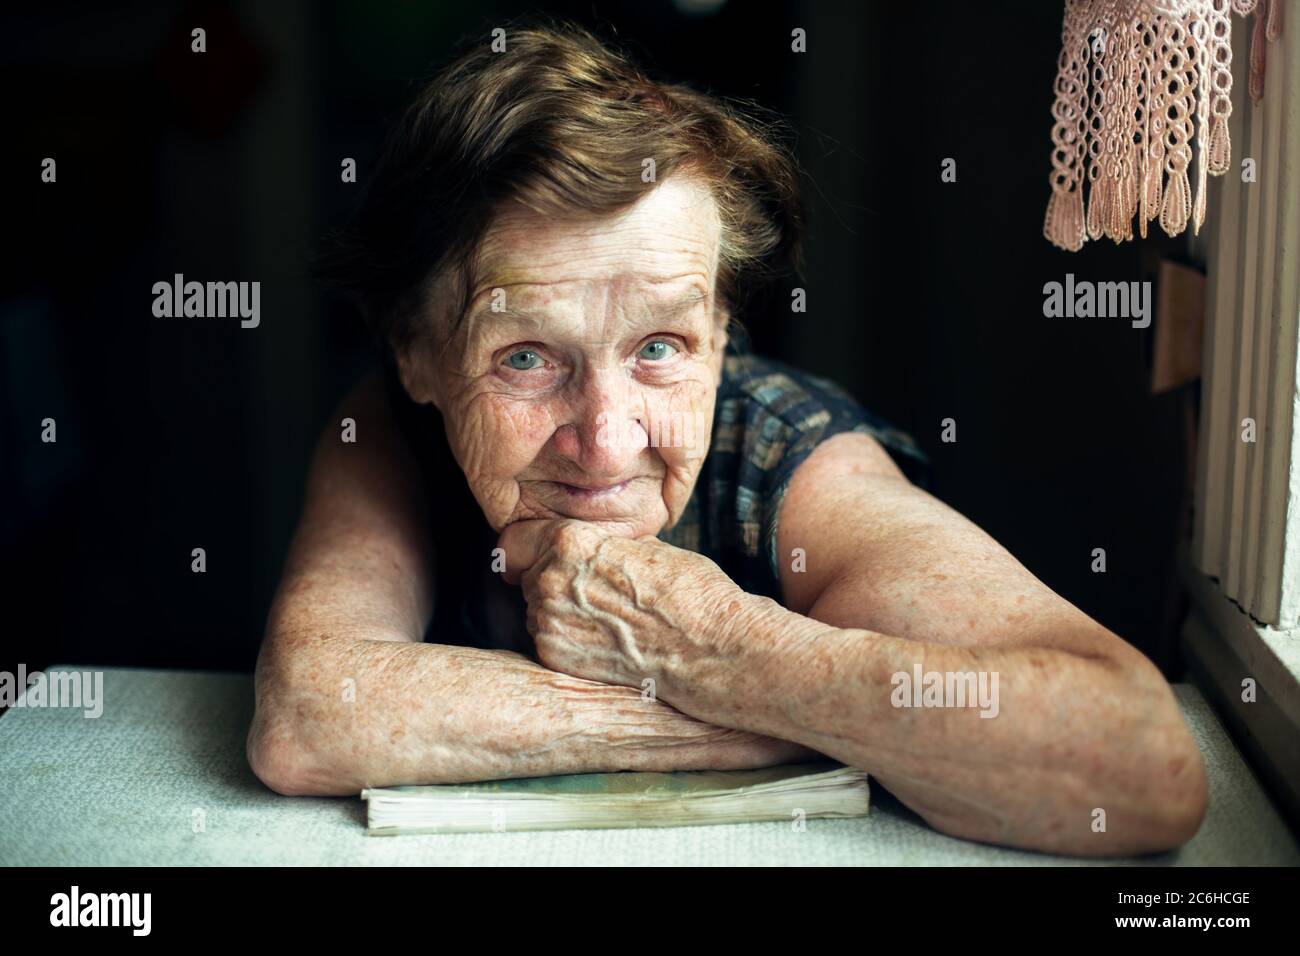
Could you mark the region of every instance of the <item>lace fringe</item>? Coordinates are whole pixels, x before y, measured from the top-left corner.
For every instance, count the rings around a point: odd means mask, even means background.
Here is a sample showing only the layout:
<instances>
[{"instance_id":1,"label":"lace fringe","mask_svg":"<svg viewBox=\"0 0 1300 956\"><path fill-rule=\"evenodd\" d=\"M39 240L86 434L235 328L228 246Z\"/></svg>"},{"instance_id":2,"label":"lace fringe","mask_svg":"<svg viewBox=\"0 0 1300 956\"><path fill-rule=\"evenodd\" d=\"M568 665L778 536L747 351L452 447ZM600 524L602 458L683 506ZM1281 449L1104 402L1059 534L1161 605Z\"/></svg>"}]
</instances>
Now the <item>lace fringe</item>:
<instances>
[{"instance_id":1,"label":"lace fringe","mask_svg":"<svg viewBox=\"0 0 1300 956\"><path fill-rule=\"evenodd\" d=\"M1140 236L1146 237L1148 223L1156 218L1167 235L1179 235L1190 221L1197 234L1206 214L1206 175L1222 175L1229 169L1232 73L1231 14L1255 16L1250 55L1249 93L1257 101L1263 96L1266 44L1281 35L1284 0L1066 0L1053 108L1051 193L1044 222L1044 237L1060 248L1076 252L1087 240L1107 236L1117 243L1132 239L1135 215ZM1191 177L1195 149L1195 189Z\"/></svg>"}]
</instances>

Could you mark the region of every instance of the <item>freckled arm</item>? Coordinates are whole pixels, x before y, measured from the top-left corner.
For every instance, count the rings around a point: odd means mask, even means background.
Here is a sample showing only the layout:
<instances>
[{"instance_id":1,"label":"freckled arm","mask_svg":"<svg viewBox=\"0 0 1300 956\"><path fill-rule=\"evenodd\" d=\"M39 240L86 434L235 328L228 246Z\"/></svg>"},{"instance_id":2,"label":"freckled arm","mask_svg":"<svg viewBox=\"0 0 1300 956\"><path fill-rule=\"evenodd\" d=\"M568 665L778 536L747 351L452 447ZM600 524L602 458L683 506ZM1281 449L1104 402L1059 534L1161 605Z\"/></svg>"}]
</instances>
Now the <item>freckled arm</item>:
<instances>
[{"instance_id":1,"label":"freckled arm","mask_svg":"<svg viewBox=\"0 0 1300 956\"><path fill-rule=\"evenodd\" d=\"M661 696L701 720L793 740L869 772L932 825L954 836L1056 852L1103 856L1174 848L1195 834L1206 808L1205 768L1167 683L1143 655L1048 589L984 532L886 467L872 468L870 455L854 452L866 436L846 436L802 465L782 509L779 553L806 546L808 571L782 573L786 604L725 589L694 623L703 640L661 675ZM984 675L986 700L929 707L913 686L919 675ZM1094 829L1098 808L1106 813L1106 831Z\"/></svg>"}]
</instances>

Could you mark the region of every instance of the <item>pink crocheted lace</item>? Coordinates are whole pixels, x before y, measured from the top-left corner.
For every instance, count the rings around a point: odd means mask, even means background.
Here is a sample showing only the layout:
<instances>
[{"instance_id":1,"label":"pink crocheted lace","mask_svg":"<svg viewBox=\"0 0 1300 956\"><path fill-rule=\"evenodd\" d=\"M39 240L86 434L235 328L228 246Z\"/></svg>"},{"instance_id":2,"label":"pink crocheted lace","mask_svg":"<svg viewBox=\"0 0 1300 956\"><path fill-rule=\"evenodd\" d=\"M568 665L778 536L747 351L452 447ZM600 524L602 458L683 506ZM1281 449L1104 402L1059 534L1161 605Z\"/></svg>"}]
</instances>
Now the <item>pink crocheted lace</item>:
<instances>
[{"instance_id":1,"label":"pink crocheted lace","mask_svg":"<svg viewBox=\"0 0 1300 956\"><path fill-rule=\"evenodd\" d=\"M1063 249L1078 251L1086 241L1106 235L1117 242L1133 239L1133 217L1143 238L1149 221L1157 219L1167 235L1178 235L1191 219L1197 233L1205 217L1207 175L1221 175L1228 170L1231 151L1228 123L1231 112L1232 14L1256 16L1250 59L1250 94L1257 101L1263 94L1266 43L1280 35L1284 0L1066 0L1053 110L1051 194L1044 223L1045 238ZM1193 149L1196 153L1195 190L1191 184Z\"/></svg>"}]
</instances>

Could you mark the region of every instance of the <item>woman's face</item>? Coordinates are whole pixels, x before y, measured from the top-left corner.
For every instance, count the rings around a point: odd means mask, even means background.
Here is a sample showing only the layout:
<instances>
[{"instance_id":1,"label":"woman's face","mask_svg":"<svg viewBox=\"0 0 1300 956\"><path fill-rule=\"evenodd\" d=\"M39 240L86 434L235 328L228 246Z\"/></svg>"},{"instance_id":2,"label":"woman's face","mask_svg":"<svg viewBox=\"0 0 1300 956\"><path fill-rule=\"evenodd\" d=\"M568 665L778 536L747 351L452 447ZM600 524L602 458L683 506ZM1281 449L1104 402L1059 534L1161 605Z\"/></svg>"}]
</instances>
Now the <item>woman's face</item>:
<instances>
[{"instance_id":1,"label":"woman's face","mask_svg":"<svg viewBox=\"0 0 1300 956\"><path fill-rule=\"evenodd\" d=\"M569 517L602 523L613 533L629 537L655 534L678 520L689 498L708 447L725 341L725 315L713 300L721 226L708 187L680 175L655 186L633 207L612 217L554 220L522 209L495 220L479 251L479 283L465 318L443 349L417 344L398 359L405 385L413 400L433 403L442 411L450 446L491 526L498 531L518 519Z\"/></svg>"}]
</instances>

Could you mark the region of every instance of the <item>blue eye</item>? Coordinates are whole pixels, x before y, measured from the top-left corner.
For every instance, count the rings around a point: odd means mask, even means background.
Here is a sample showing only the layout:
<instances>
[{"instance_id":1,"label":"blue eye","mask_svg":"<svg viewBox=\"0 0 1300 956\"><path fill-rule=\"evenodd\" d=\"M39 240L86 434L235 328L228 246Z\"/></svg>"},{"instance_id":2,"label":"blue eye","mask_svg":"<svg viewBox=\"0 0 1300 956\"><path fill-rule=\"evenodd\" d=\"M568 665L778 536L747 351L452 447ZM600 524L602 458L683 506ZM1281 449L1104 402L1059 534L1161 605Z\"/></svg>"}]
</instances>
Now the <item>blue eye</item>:
<instances>
[{"instance_id":1,"label":"blue eye","mask_svg":"<svg viewBox=\"0 0 1300 956\"><path fill-rule=\"evenodd\" d=\"M518 370L530 370L539 367L542 361L539 355L535 352L531 350L520 350L508 356L507 362L511 368Z\"/></svg>"},{"instance_id":2,"label":"blue eye","mask_svg":"<svg viewBox=\"0 0 1300 956\"><path fill-rule=\"evenodd\" d=\"M677 349L672 344L662 340L655 340L647 344L640 352L640 357L654 361L665 359L676 353ZM653 354L647 354L648 350L655 350Z\"/></svg>"}]
</instances>

